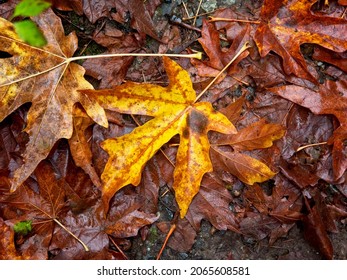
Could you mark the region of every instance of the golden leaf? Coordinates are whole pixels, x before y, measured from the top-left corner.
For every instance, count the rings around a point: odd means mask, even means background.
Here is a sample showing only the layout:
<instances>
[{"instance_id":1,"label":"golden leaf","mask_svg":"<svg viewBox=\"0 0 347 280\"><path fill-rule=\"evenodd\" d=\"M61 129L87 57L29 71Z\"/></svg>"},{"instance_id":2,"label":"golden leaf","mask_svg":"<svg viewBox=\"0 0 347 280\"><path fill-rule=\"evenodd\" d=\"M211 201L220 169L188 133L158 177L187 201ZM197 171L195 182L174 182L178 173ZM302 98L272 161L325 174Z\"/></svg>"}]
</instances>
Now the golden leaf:
<instances>
[{"instance_id":1,"label":"golden leaf","mask_svg":"<svg viewBox=\"0 0 347 280\"><path fill-rule=\"evenodd\" d=\"M105 109L116 110L122 113L149 115L155 117L142 126L138 127L128 134L114 139L108 139L102 143L102 147L107 151L110 156L101 178L103 182L102 192L104 204L107 210L110 199L117 191L128 184L139 185L141 178L141 173L147 161L166 143L175 135L180 134L180 142L176 158L176 167L174 173L174 187L176 199L180 209L180 217L184 217L193 198L198 192L203 175L213 170L209 155L210 146L207 135L208 131L212 130L222 133L236 133L235 127L224 115L214 110L209 102L201 102L195 103L196 94L193 89L189 74L176 63L164 56L164 65L171 84L166 87L150 84L140 84L129 82L111 89L92 91L94 90L83 90L82 93L87 94L97 100Z\"/></svg>"}]
</instances>

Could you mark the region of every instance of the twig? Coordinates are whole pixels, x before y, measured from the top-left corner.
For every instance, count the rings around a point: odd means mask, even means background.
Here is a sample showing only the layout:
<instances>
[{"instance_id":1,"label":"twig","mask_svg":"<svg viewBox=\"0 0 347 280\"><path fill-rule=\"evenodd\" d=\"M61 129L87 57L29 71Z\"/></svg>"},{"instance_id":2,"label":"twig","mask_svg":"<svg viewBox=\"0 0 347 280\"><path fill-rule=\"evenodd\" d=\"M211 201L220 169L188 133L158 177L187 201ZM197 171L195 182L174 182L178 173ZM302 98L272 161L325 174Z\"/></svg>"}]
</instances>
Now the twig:
<instances>
[{"instance_id":1,"label":"twig","mask_svg":"<svg viewBox=\"0 0 347 280\"><path fill-rule=\"evenodd\" d=\"M239 22L246 23L259 24L262 22L260 21L245 20L239 19L222 18L216 17L209 17L209 22L225 21L228 22Z\"/></svg>"},{"instance_id":2,"label":"twig","mask_svg":"<svg viewBox=\"0 0 347 280\"><path fill-rule=\"evenodd\" d=\"M211 11L209 12L198 14L197 18L198 17L210 14L215 12L216 11ZM183 17L182 20L185 21L190 20L196 18L196 16L191 16L193 17L185 17L187 18Z\"/></svg>"},{"instance_id":3,"label":"twig","mask_svg":"<svg viewBox=\"0 0 347 280\"><path fill-rule=\"evenodd\" d=\"M60 226L67 232L72 236L84 247L85 251L89 252L89 249L85 243L81 240L67 228L58 220L55 218L52 220L54 221Z\"/></svg>"},{"instance_id":4,"label":"twig","mask_svg":"<svg viewBox=\"0 0 347 280\"><path fill-rule=\"evenodd\" d=\"M202 2L202 0L200 0L198 8L194 17L193 24L194 27L196 23L196 20L198 16Z\"/></svg>"},{"instance_id":5,"label":"twig","mask_svg":"<svg viewBox=\"0 0 347 280\"><path fill-rule=\"evenodd\" d=\"M87 59L109 58L114 57L132 56L137 57L141 56L144 57L164 57L162 56L171 57L177 57L192 58L201 59L202 57L202 53L200 52L195 52L197 53L187 54L160 54L156 53L152 54L144 53L126 53L108 54L92 55L84 56L80 56L67 58L59 56L57 57L59 57L64 60L64 61L50 68L40 72L24 77L20 79L3 84L0 84L0 86L6 86L23 81L24 80L30 79L40 75L44 74L62 66L65 65L65 69L64 69L63 73L65 72L67 67L70 62L78 60ZM58 55L53 55L56 56Z\"/></svg>"},{"instance_id":6,"label":"twig","mask_svg":"<svg viewBox=\"0 0 347 280\"><path fill-rule=\"evenodd\" d=\"M170 19L170 22L176 25L178 25L188 29L196 31L200 33L201 33L201 29L200 29L196 27L183 22L179 20Z\"/></svg>"},{"instance_id":7,"label":"twig","mask_svg":"<svg viewBox=\"0 0 347 280\"><path fill-rule=\"evenodd\" d=\"M127 260L128 260L128 258L118 245L113 239L110 235L109 238L114 246L115 246L121 255Z\"/></svg>"},{"instance_id":8,"label":"twig","mask_svg":"<svg viewBox=\"0 0 347 280\"><path fill-rule=\"evenodd\" d=\"M250 47L249 42L246 42L236 54L231 60L218 74L206 87L196 98L194 102L197 102L200 98L213 84L227 68L241 55L244 51Z\"/></svg>"},{"instance_id":9,"label":"twig","mask_svg":"<svg viewBox=\"0 0 347 280\"><path fill-rule=\"evenodd\" d=\"M156 260L159 260L162 254L163 250L164 250L169 239L176 228L176 224L178 217L179 212L177 211L174 216L171 222L171 226L169 231L160 250L157 256Z\"/></svg>"},{"instance_id":10,"label":"twig","mask_svg":"<svg viewBox=\"0 0 347 280\"><path fill-rule=\"evenodd\" d=\"M182 1L183 6L188 17L190 17L187 7L184 1Z\"/></svg>"},{"instance_id":11,"label":"twig","mask_svg":"<svg viewBox=\"0 0 347 280\"><path fill-rule=\"evenodd\" d=\"M296 152L298 152L309 147L317 146L322 145L328 144L327 143L327 142L322 142L318 143L315 143L302 146L297 149Z\"/></svg>"}]
</instances>

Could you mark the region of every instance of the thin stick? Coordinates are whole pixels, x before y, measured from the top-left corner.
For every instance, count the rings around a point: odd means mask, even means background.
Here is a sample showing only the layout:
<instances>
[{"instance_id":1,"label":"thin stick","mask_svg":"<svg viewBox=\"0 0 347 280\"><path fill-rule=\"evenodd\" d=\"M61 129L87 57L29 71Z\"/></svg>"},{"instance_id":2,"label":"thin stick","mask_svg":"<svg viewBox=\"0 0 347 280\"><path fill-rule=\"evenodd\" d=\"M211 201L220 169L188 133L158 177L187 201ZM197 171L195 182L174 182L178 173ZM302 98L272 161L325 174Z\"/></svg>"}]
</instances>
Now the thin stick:
<instances>
[{"instance_id":1,"label":"thin stick","mask_svg":"<svg viewBox=\"0 0 347 280\"><path fill-rule=\"evenodd\" d=\"M176 228L176 224L172 224L169 231L161 248L159 253L158 254L156 260L159 260L163 252L163 250L164 250L169 239Z\"/></svg>"},{"instance_id":2,"label":"thin stick","mask_svg":"<svg viewBox=\"0 0 347 280\"><path fill-rule=\"evenodd\" d=\"M202 2L202 0L200 0L198 8L194 17L193 26L195 26L196 22L200 9Z\"/></svg>"},{"instance_id":3,"label":"thin stick","mask_svg":"<svg viewBox=\"0 0 347 280\"><path fill-rule=\"evenodd\" d=\"M262 22L260 21L245 20L239 19L233 19L225 18L213 17L209 17L209 22L225 21L226 22L239 22L246 23L259 24Z\"/></svg>"},{"instance_id":4,"label":"thin stick","mask_svg":"<svg viewBox=\"0 0 347 280\"><path fill-rule=\"evenodd\" d=\"M296 152L298 152L309 147L317 146L322 145L328 144L327 143L327 142L322 142L318 143L315 143L302 146L297 149Z\"/></svg>"},{"instance_id":5,"label":"thin stick","mask_svg":"<svg viewBox=\"0 0 347 280\"><path fill-rule=\"evenodd\" d=\"M75 235L67 228L58 220L55 218L52 220L54 221L66 231L72 236L84 247L85 251L87 251L88 253L89 249L86 244Z\"/></svg>"},{"instance_id":6,"label":"thin stick","mask_svg":"<svg viewBox=\"0 0 347 280\"><path fill-rule=\"evenodd\" d=\"M127 56L140 57L138 56L147 57L156 57L160 56L161 57L165 56L170 57L177 57L192 58L201 59L202 57L202 53L200 52L195 52L197 53L187 54L159 54L137 53L128 53L108 54L92 55L84 56L80 56L67 58L59 57L65 60L64 61L50 68L45 70L25 77L9 82L0 85L0 87L6 86L23 81L24 80L30 79L35 77L46 73L51 71L64 65L68 65L70 62L78 60L87 59L109 58L114 57L120 57Z\"/></svg>"},{"instance_id":7,"label":"thin stick","mask_svg":"<svg viewBox=\"0 0 347 280\"><path fill-rule=\"evenodd\" d=\"M231 60L218 74L206 87L196 98L194 102L197 102L200 98L213 84L227 68L243 53L246 49L250 47L249 42L246 42L236 54Z\"/></svg>"},{"instance_id":8,"label":"thin stick","mask_svg":"<svg viewBox=\"0 0 347 280\"><path fill-rule=\"evenodd\" d=\"M126 53L112 54L108 54L92 55L84 56L72 57L67 59L68 62L84 59L96 59L101 58L120 57L126 56L141 57L164 57L162 56L171 57L177 57L190 58L194 58L201 59L202 55L201 51L196 53L188 54L160 54L156 53L152 54L148 53Z\"/></svg>"},{"instance_id":9,"label":"thin stick","mask_svg":"<svg viewBox=\"0 0 347 280\"><path fill-rule=\"evenodd\" d=\"M118 245L113 239L110 235L109 238L114 246L115 246L121 255L127 260L128 260L128 258Z\"/></svg>"},{"instance_id":10,"label":"thin stick","mask_svg":"<svg viewBox=\"0 0 347 280\"><path fill-rule=\"evenodd\" d=\"M182 3L184 7L186 13L188 17L190 17L187 7L184 1L182 1Z\"/></svg>"},{"instance_id":11,"label":"thin stick","mask_svg":"<svg viewBox=\"0 0 347 280\"><path fill-rule=\"evenodd\" d=\"M185 17L187 18L183 17L182 20L183 21L185 21L190 20L196 18L196 16L191 16L193 17ZM212 11L210 12L209 12L198 14L198 17L210 14L215 12L216 11Z\"/></svg>"}]
</instances>

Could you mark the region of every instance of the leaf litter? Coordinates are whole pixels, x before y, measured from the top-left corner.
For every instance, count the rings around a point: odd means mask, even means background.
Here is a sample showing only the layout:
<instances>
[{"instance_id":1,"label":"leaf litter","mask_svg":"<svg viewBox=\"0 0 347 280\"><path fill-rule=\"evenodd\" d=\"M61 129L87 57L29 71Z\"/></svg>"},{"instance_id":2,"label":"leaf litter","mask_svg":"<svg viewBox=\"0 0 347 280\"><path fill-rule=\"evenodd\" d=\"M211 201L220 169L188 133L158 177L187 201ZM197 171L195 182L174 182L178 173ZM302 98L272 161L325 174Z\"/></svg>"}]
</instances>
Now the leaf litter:
<instances>
[{"instance_id":1,"label":"leaf litter","mask_svg":"<svg viewBox=\"0 0 347 280\"><path fill-rule=\"evenodd\" d=\"M226 246L219 258L245 258L237 239L242 236L244 243L269 241L270 245L293 234L299 224L303 226L303 233L295 235L317 240L313 245L326 258L343 258L334 247L334 233L340 232L347 216L345 182L346 177L344 71L343 63L346 41L342 34L337 36L328 30L333 25L344 27L347 21L336 17L340 10L335 3L336 13L330 15L316 3L301 5L301 1L275 2L269 0L257 6L245 1L236 14L233 7L217 10L211 16L233 20L203 21L201 38L189 47L204 50L208 58L202 61L177 59L181 66L164 57L165 70L161 61L121 58L86 60L84 64L91 82L102 90L96 92L83 76L85 69L69 60L78 46L75 35L65 35L58 18L50 10L46 12L60 31L53 37L45 31L49 43L44 52L50 59L45 62L29 58L34 53L43 51L31 49L20 42L11 31L10 23L2 20L3 44L0 61L5 66L2 71L1 103L3 115L1 124L0 205L2 235L0 246L12 249L1 255L1 259L122 259L137 256L135 245L153 247L157 253L171 225L176 225L161 258L168 258L172 249L190 253L193 258L207 228L218 233L207 235L206 244L216 242L224 234L235 241L232 247ZM150 21L169 22L161 17L149 20L148 13L153 15L160 2L147 0L146 7L138 5L136 10L128 10L137 23L124 18L126 6L116 9L117 14L107 5L91 8L74 1L72 5L55 4L57 9L74 11L91 19L92 23L108 22L88 38L107 48L109 52L153 52L158 39L162 50L171 49L185 41L184 34L197 32L180 26L182 40L170 41L170 48L165 48L158 35L163 25L156 26ZM213 168L203 168L198 175L190 180L195 190L183 204L176 187L190 171L186 162L208 163ZM163 131L152 129L155 122L157 127L172 132L155 146L143 145L144 140ZM115 185L104 172L117 177L117 171L125 172L135 168L131 175L135 178ZM213 120L228 126L229 130L218 130L225 133L208 132L209 118L214 115L223 116ZM179 127L163 122L178 105L180 118L186 120ZM220 71L234 56L238 49L246 40L250 46L221 76ZM14 232L14 225L29 221L33 228L25 236ZM138 146L146 155L139 165L128 162ZM218 80L205 93L200 102L195 103L195 91L200 92L219 74ZM24 84L33 79L39 95L35 96ZM169 92L171 88L188 81L190 89ZM290 252L276 258L306 258ZM39 80L43 77L55 89L50 93L45 91L47 85ZM300 35L301 41L293 48L288 47L289 42ZM39 26L46 23L43 15L33 18ZM183 7L175 4L165 10L175 13ZM293 12L292 23L278 16ZM49 197L45 193L45 181L52 182ZM60 116L69 112L69 119L63 127ZM203 154L195 152L202 138L204 143ZM129 239L132 235L142 237L133 241L133 248L130 252ZM187 92L189 97L168 108L167 103L177 102ZM152 46L147 47L144 33L152 38ZM47 145L36 145L41 138L51 140ZM6 47L8 39L13 37L17 45ZM86 94L93 102L80 98L84 88ZM134 17L142 8L145 18ZM128 89L128 102L120 101ZM122 80L135 76L137 83ZM172 28L173 38L178 36L177 28ZM323 34L324 42L318 39L316 34ZM70 79L74 74L78 83L72 83ZM59 102L65 105L64 110L56 106ZM186 129L191 140L185 141ZM142 90L150 94L135 95ZM10 186L17 191L9 195ZM109 113L109 108L122 114ZM266 41L259 39L263 31ZM48 116L54 120L43 121Z\"/></svg>"}]
</instances>

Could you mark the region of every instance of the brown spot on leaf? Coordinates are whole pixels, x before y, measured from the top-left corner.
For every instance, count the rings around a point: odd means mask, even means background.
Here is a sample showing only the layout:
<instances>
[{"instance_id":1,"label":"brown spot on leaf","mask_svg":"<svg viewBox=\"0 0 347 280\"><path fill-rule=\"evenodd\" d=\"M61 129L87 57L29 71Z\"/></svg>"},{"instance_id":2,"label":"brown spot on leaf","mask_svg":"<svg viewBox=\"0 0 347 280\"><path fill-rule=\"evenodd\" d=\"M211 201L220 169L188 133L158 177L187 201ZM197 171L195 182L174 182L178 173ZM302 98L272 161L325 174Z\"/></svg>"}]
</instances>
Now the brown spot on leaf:
<instances>
[{"instance_id":1,"label":"brown spot on leaf","mask_svg":"<svg viewBox=\"0 0 347 280\"><path fill-rule=\"evenodd\" d=\"M188 115L187 120L187 126L191 129L193 133L202 134L204 133L208 124L208 120L205 115L195 110L192 110L190 114Z\"/></svg>"}]
</instances>

